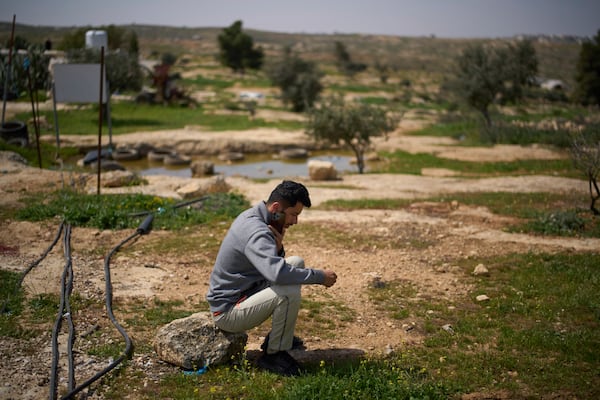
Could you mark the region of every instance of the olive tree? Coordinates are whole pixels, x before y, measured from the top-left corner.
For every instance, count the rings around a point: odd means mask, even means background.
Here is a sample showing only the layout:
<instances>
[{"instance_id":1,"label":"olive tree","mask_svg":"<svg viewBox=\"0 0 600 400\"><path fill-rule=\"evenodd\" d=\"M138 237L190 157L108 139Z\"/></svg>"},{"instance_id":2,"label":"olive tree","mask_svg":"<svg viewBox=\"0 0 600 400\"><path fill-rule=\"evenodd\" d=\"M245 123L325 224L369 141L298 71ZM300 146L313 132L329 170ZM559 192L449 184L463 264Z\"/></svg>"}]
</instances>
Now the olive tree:
<instances>
[{"instance_id":1,"label":"olive tree","mask_svg":"<svg viewBox=\"0 0 600 400\"><path fill-rule=\"evenodd\" d=\"M472 107L482 114L489 128L492 124L492 120L488 108L496 101L503 103L510 101L517 101L523 97L523 87L531 81L537 71L537 60L535 49L529 41L521 41L517 45L499 46L485 46L481 44L474 45L467 47L457 59L457 74L454 84L459 95Z\"/></svg>"},{"instance_id":2,"label":"olive tree","mask_svg":"<svg viewBox=\"0 0 600 400\"><path fill-rule=\"evenodd\" d=\"M341 41L336 41L334 53L338 69L348 77L353 77L357 73L361 72L367 69L367 65L363 63L358 63L353 61L350 54L347 50L345 45Z\"/></svg>"},{"instance_id":3,"label":"olive tree","mask_svg":"<svg viewBox=\"0 0 600 400\"><path fill-rule=\"evenodd\" d=\"M355 103L349 104L344 101L342 97L331 97L323 102L320 106L310 110L306 128L306 133L315 139L333 144L341 144L350 148L355 153L359 173L363 174L365 166L364 155L370 147L372 137L385 136L397 127L400 118L388 115L387 111L379 107L363 103Z\"/></svg>"},{"instance_id":4,"label":"olive tree","mask_svg":"<svg viewBox=\"0 0 600 400\"><path fill-rule=\"evenodd\" d=\"M600 211L595 206L596 201L600 198L600 189L598 185L598 176L600 173L600 125L591 125L589 130L574 134L571 139L570 151L572 159L576 168L585 174L588 180L591 203L590 208L594 215L600 215Z\"/></svg>"},{"instance_id":5,"label":"olive tree","mask_svg":"<svg viewBox=\"0 0 600 400\"><path fill-rule=\"evenodd\" d=\"M575 81L576 79L576 87L574 96L577 101L585 105L592 105L590 104L600 105L600 29L593 40L583 43L580 50L579 58L577 63Z\"/></svg>"},{"instance_id":6,"label":"olive tree","mask_svg":"<svg viewBox=\"0 0 600 400\"><path fill-rule=\"evenodd\" d=\"M109 83L111 91L140 90L143 83L143 74L138 61L138 55L125 52L108 52L105 56L106 76ZM70 63L99 63L101 58L99 49L74 49L67 52L67 57Z\"/></svg>"},{"instance_id":7,"label":"olive tree","mask_svg":"<svg viewBox=\"0 0 600 400\"><path fill-rule=\"evenodd\" d=\"M267 74L273 85L280 88L282 101L286 104L291 103L293 111L298 112L302 112L311 109L323 89L323 87L320 81L323 74L318 69L315 63L304 60L295 54L288 48L286 48L282 59L274 62L267 69Z\"/></svg>"},{"instance_id":8,"label":"olive tree","mask_svg":"<svg viewBox=\"0 0 600 400\"><path fill-rule=\"evenodd\" d=\"M262 48L254 46L253 38L249 35L243 32L242 28L243 22L238 20L228 27L223 29L222 33L218 35L219 53L219 59L222 65L228 67L235 72L244 73L246 69L253 69L257 70L262 67L264 55Z\"/></svg>"}]
</instances>

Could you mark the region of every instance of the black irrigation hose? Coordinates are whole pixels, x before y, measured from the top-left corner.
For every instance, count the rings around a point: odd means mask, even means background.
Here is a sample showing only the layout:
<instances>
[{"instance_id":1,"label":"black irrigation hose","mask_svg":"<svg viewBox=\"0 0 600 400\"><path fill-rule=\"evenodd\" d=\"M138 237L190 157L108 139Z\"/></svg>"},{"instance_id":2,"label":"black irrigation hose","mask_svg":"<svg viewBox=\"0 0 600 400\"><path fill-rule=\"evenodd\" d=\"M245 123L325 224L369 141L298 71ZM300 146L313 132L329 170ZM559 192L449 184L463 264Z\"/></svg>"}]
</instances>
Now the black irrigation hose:
<instances>
[{"instance_id":1,"label":"black irrigation hose","mask_svg":"<svg viewBox=\"0 0 600 400\"><path fill-rule=\"evenodd\" d=\"M175 209L187 206L195 203L200 202L207 200L211 196L207 195L199 198L177 203L170 208ZM127 215L130 217L137 217L149 215L155 212L153 211L142 211L144 212L140 212L129 214Z\"/></svg>"},{"instance_id":2,"label":"black irrigation hose","mask_svg":"<svg viewBox=\"0 0 600 400\"><path fill-rule=\"evenodd\" d=\"M56 399L57 393L57 376L59 351L58 346L58 333L62 325L62 321L65 317L69 326L68 349L68 393L61 399L69 399L102 377L113 369L132 353L133 344L127 333L115 318L112 308L112 286L110 272L110 258L125 244L136 237L150 233L154 215L146 212L147 216L134 233L117 245L106 257L104 267L106 287L106 304L107 312L111 321L124 338L126 343L125 351L118 359L79 386L75 387L74 361L73 354L74 332L75 332L69 299L72 292L74 276L72 267L71 244L71 225L62 221L55 237L50 245L45 251L40 258L31 263L22 274L15 288L15 294L21 286L27 274L43 260L55 246L64 230L64 236L63 240L65 260L65 265L61 278L61 291L59 309L52 334L52 356L50 382L50 400ZM185 206L206 198L199 199L178 204L174 208ZM7 298L2 307L1 313L5 313L10 298Z\"/></svg>"},{"instance_id":3,"label":"black irrigation hose","mask_svg":"<svg viewBox=\"0 0 600 400\"><path fill-rule=\"evenodd\" d=\"M112 308L112 287L110 271L110 259L121 247L129 241L139 236L150 233L153 218L153 214L149 214L146 218L134 233L121 242L106 256L104 265L106 293L106 307L109 318L113 324L123 337L126 344L124 352L119 357L105 368L97 373L79 386L75 388L65 395L62 399L71 399L75 395L105 375L120 364L125 358L129 358L133 349L133 343L125 330L118 322L115 317Z\"/></svg>"},{"instance_id":4,"label":"black irrigation hose","mask_svg":"<svg viewBox=\"0 0 600 400\"><path fill-rule=\"evenodd\" d=\"M69 371L68 378L68 390L72 390L75 386L75 374L73 350L73 346L75 338L75 328L73 322L70 301L70 297L72 293L74 276L72 265L71 246L71 225L68 225L64 237L64 251L66 263L66 267L68 268L68 280L66 290L65 309L69 332L67 352L68 352Z\"/></svg>"},{"instance_id":5,"label":"black irrigation hose","mask_svg":"<svg viewBox=\"0 0 600 400\"><path fill-rule=\"evenodd\" d=\"M68 362L68 384L71 389L74 385L74 367L72 349L72 343L74 339L74 327L71 315L69 298L72 292L73 280L72 260L70 254L71 225L67 224L65 230L63 239L64 251L66 260L61 279L61 290L59 307L52 334L52 356L50 380L50 394L49 398L52 400L56 398L57 394L57 390L58 362L59 358L58 337L62 324L63 318L66 318L69 325Z\"/></svg>"},{"instance_id":6,"label":"black irrigation hose","mask_svg":"<svg viewBox=\"0 0 600 400\"><path fill-rule=\"evenodd\" d=\"M200 198L182 202L176 204L171 208L175 209L183 207L199 202L206 200L211 196L209 196L208 195Z\"/></svg>"}]
</instances>

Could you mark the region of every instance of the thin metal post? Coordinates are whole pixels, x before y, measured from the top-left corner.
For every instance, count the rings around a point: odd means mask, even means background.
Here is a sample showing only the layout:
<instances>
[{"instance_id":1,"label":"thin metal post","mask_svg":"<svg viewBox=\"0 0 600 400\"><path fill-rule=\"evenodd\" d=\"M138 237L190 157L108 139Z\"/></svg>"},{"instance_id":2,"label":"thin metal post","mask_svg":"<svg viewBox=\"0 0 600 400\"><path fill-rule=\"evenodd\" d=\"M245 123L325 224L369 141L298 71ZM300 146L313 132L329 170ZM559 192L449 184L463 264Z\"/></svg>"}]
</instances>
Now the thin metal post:
<instances>
[{"instance_id":1,"label":"thin metal post","mask_svg":"<svg viewBox=\"0 0 600 400\"><path fill-rule=\"evenodd\" d=\"M97 161L97 195L100 195L101 172L102 146L102 128L103 118L102 114L103 102L104 61L104 45L101 48L100 75L100 90L99 101L98 134Z\"/></svg>"},{"instance_id":2,"label":"thin metal post","mask_svg":"<svg viewBox=\"0 0 600 400\"><path fill-rule=\"evenodd\" d=\"M11 35L9 45L9 50L8 63L6 66L6 72L3 93L3 97L2 120L2 126L4 126L5 120L6 104L8 92L8 86L10 82L10 76L12 72L11 66L12 64L12 53L14 40L15 24L16 18L16 14L13 14L13 17Z\"/></svg>"}]
</instances>

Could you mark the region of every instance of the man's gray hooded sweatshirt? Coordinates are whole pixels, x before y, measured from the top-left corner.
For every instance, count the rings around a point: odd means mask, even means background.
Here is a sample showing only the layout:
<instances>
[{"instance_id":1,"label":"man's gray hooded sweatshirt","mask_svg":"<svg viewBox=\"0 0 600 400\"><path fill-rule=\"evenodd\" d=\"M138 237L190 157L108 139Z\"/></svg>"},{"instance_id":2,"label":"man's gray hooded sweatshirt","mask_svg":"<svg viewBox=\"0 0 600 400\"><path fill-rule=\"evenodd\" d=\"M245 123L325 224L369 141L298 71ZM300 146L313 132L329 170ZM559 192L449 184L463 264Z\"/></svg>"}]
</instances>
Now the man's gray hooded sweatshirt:
<instances>
[{"instance_id":1,"label":"man's gray hooded sweatshirt","mask_svg":"<svg viewBox=\"0 0 600 400\"><path fill-rule=\"evenodd\" d=\"M206 297L209 303L211 312L225 312L246 296L250 296L267 287L274 285L322 284L324 280L324 274L321 270L297 268L285 262L284 251L278 254L276 241L268 226L270 216L265 203L261 202L255 206L241 213L232 224L222 243L211 274L209 290Z\"/></svg>"}]
</instances>

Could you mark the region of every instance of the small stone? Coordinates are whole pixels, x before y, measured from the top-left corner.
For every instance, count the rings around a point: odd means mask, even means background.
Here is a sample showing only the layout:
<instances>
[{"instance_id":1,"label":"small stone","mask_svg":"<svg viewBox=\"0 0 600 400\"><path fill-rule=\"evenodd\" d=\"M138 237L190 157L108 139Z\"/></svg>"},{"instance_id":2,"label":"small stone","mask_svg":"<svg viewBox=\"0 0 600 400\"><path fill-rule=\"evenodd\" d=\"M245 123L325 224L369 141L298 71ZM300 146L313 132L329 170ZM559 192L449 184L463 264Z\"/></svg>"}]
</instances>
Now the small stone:
<instances>
[{"instance_id":1,"label":"small stone","mask_svg":"<svg viewBox=\"0 0 600 400\"><path fill-rule=\"evenodd\" d=\"M491 299L486 295L478 295L476 298L477 301L480 302L488 301Z\"/></svg>"},{"instance_id":2,"label":"small stone","mask_svg":"<svg viewBox=\"0 0 600 400\"><path fill-rule=\"evenodd\" d=\"M442 326L442 329L451 334L454 334L454 332L453 328L451 324L446 324Z\"/></svg>"},{"instance_id":3,"label":"small stone","mask_svg":"<svg viewBox=\"0 0 600 400\"><path fill-rule=\"evenodd\" d=\"M489 276L489 270L482 264L478 264L475 268L473 272L473 275L478 276Z\"/></svg>"},{"instance_id":4,"label":"small stone","mask_svg":"<svg viewBox=\"0 0 600 400\"><path fill-rule=\"evenodd\" d=\"M393 355L394 354L394 350L392 345L391 344L387 344L384 350L384 354L387 356Z\"/></svg>"}]
</instances>

